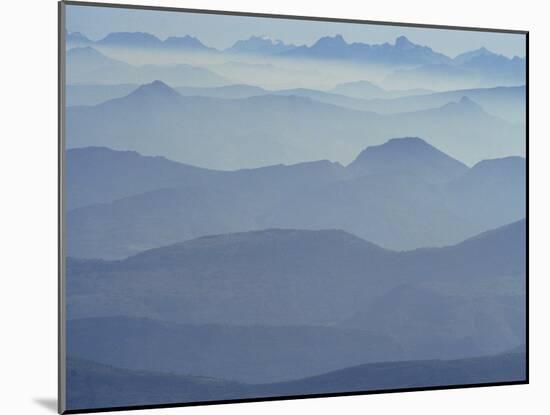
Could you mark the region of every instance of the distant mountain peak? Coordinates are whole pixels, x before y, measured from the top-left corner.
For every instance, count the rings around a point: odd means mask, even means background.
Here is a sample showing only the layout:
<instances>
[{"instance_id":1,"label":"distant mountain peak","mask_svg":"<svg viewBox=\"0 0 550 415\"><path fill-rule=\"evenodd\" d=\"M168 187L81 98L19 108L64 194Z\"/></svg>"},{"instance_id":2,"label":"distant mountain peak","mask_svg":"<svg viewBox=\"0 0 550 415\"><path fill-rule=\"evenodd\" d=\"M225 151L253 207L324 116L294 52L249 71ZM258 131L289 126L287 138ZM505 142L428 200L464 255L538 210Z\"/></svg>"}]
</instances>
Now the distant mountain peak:
<instances>
[{"instance_id":1,"label":"distant mountain peak","mask_svg":"<svg viewBox=\"0 0 550 415\"><path fill-rule=\"evenodd\" d=\"M342 46L346 46L348 45L341 34L337 34L333 36L326 36L322 37L319 39L317 41L313 46L314 47L329 47L333 48Z\"/></svg>"},{"instance_id":2,"label":"distant mountain peak","mask_svg":"<svg viewBox=\"0 0 550 415\"><path fill-rule=\"evenodd\" d=\"M459 104L464 105L478 105L468 97L466 96L462 96L460 100L459 99Z\"/></svg>"},{"instance_id":3,"label":"distant mountain peak","mask_svg":"<svg viewBox=\"0 0 550 415\"><path fill-rule=\"evenodd\" d=\"M145 32L114 32L110 33L98 42L105 45L122 46L143 46L158 45L162 43L157 37L149 33Z\"/></svg>"},{"instance_id":4,"label":"distant mountain peak","mask_svg":"<svg viewBox=\"0 0 550 415\"><path fill-rule=\"evenodd\" d=\"M380 145L366 147L348 167L353 172L360 175L371 174L400 174L415 175L429 182L442 182L458 176L468 170L464 164L442 152L424 140L418 137L404 137L391 139Z\"/></svg>"},{"instance_id":5,"label":"distant mountain peak","mask_svg":"<svg viewBox=\"0 0 550 415\"><path fill-rule=\"evenodd\" d=\"M151 83L142 85L137 89L146 90L152 90L166 92L175 92L175 91L162 81L158 80L156 80L152 82Z\"/></svg>"},{"instance_id":6,"label":"distant mountain peak","mask_svg":"<svg viewBox=\"0 0 550 415\"><path fill-rule=\"evenodd\" d=\"M483 46L479 48L466 53L469 53L473 55L486 54L493 54L493 52L492 52L485 47Z\"/></svg>"},{"instance_id":7,"label":"distant mountain peak","mask_svg":"<svg viewBox=\"0 0 550 415\"><path fill-rule=\"evenodd\" d=\"M410 41L407 37L403 36L400 36L396 38L395 43L395 47L402 50L409 49L410 49L416 46L415 44Z\"/></svg>"},{"instance_id":8,"label":"distant mountain peak","mask_svg":"<svg viewBox=\"0 0 550 415\"><path fill-rule=\"evenodd\" d=\"M254 35L249 38L248 39L249 42L256 42L260 44L268 45L272 45L280 43L282 43L282 41L278 40L275 41L270 38L266 36L254 36Z\"/></svg>"},{"instance_id":9,"label":"distant mountain peak","mask_svg":"<svg viewBox=\"0 0 550 415\"><path fill-rule=\"evenodd\" d=\"M245 40L239 40L232 45L227 51L237 53L245 53L265 55L268 54L276 54L295 48L295 45L287 44L280 40L274 40L266 36L260 36L254 35Z\"/></svg>"},{"instance_id":10,"label":"distant mountain peak","mask_svg":"<svg viewBox=\"0 0 550 415\"><path fill-rule=\"evenodd\" d=\"M422 138L416 137L404 137L400 138L393 138L389 140L385 143L389 145L394 144L400 144L404 143L416 145L428 146L432 148L436 148L429 144L424 140Z\"/></svg>"},{"instance_id":11,"label":"distant mountain peak","mask_svg":"<svg viewBox=\"0 0 550 415\"><path fill-rule=\"evenodd\" d=\"M480 112L484 112L483 108L478 104L470 98L466 96L464 96L458 101L458 105L462 108L468 109L472 111Z\"/></svg>"},{"instance_id":12,"label":"distant mountain peak","mask_svg":"<svg viewBox=\"0 0 550 415\"><path fill-rule=\"evenodd\" d=\"M156 80L150 83L142 85L132 92L128 97L139 98L150 100L169 100L172 102L181 98L180 94L169 86L160 80Z\"/></svg>"},{"instance_id":13,"label":"distant mountain peak","mask_svg":"<svg viewBox=\"0 0 550 415\"><path fill-rule=\"evenodd\" d=\"M114 63L122 63L105 55L93 47L89 46L77 46L79 47L74 47L68 50L67 54L67 58L71 60L75 59L81 63L85 63L89 65L94 64L101 64L99 65Z\"/></svg>"},{"instance_id":14,"label":"distant mountain peak","mask_svg":"<svg viewBox=\"0 0 550 415\"><path fill-rule=\"evenodd\" d=\"M417 137L401 137L399 138L393 138L380 145L368 147L360 153L356 160L369 153L374 152L384 152L405 151L409 151L419 149L428 150L436 152L441 152L421 138Z\"/></svg>"},{"instance_id":15,"label":"distant mountain peak","mask_svg":"<svg viewBox=\"0 0 550 415\"><path fill-rule=\"evenodd\" d=\"M462 113L481 114L485 113L484 109L478 104L470 98L466 96L462 96L457 102L450 102L440 107L440 110L447 111Z\"/></svg>"},{"instance_id":16,"label":"distant mountain peak","mask_svg":"<svg viewBox=\"0 0 550 415\"><path fill-rule=\"evenodd\" d=\"M66 35L66 40L69 42L74 42L87 43L91 42L90 39L86 37L83 33L79 32L67 32Z\"/></svg>"},{"instance_id":17,"label":"distant mountain peak","mask_svg":"<svg viewBox=\"0 0 550 415\"><path fill-rule=\"evenodd\" d=\"M211 49L206 46L197 38L190 35L186 35L181 37L175 36L171 36L167 38L163 41L163 46L174 47L178 47L198 49Z\"/></svg>"},{"instance_id":18,"label":"distant mountain peak","mask_svg":"<svg viewBox=\"0 0 550 415\"><path fill-rule=\"evenodd\" d=\"M454 58L454 62L458 64L463 64L476 58L487 56L497 56L497 55L483 46L479 48L471 51L465 52L458 55Z\"/></svg>"},{"instance_id":19,"label":"distant mountain peak","mask_svg":"<svg viewBox=\"0 0 550 415\"><path fill-rule=\"evenodd\" d=\"M387 43L379 44L371 44L359 42L348 43L340 33L333 36L325 36L320 38L311 46L302 46L289 51L284 56L305 58L322 59L340 59L351 60L361 62L381 62L394 64L399 63L418 64L449 63L452 61L448 56L435 52L430 48L426 46L416 44L412 42L404 36L397 37L394 44Z\"/></svg>"}]
</instances>

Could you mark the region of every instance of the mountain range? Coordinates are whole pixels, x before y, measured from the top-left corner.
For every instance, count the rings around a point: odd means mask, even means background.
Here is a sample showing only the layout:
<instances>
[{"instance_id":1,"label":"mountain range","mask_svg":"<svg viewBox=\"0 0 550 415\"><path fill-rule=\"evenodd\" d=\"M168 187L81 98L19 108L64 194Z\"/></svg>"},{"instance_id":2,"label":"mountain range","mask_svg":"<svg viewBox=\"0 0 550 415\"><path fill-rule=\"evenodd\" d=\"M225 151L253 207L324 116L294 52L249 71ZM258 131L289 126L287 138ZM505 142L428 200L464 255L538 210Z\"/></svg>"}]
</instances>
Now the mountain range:
<instances>
[{"instance_id":1,"label":"mountain range","mask_svg":"<svg viewBox=\"0 0 550 415\"><path fill-rule=\"evenodd\" d=\"M504 56L495 54L484 47L459 54L453 59L426 46L413 43L406 36L398 36L393 43L371 44L360 42L348 43L339 33L338 35L321 37L310 46L288 44L280 40L273 40L264 36L251 36L247 39L238 40L230 47L223 51L232 54L249 54L258 56L275 55L286 58L331 59L357 60L370 63L403 64L446 64L463 65L471 61ZM208 52L221 52L214 48L206 46L197 38L189 35L181 36L172 36L162 40L152 34L141 32L115 32L107 34L104 38L96 41L91 40L81 33L77 32L66 33L66 39L68 47L75 47L86 46L134 48L161 50L165 49L188 50Z\"/></svg>"},{"instance_id":2,"label":"mountain range","mask_svg":"<svg viewBox=\"0 0 550 415\"><path fill-rule=\"evenodd\" d=\"M266 37L258 36L252 36L245 40L239 40L232 46L225 51L234 54L246 54L259 56L266 55L276 55L296 48L296 46L291 44L287 44L280 40L273 40Z\"/></svg>"},{"instance_id":3,"label":"mountain range","mask_svg":"<svg viewBox=\"0 0 550 415\"><path fill-rule=\"evenodd\" d=\"M384 64L396 67L403 66L409 66L409 68L400 69L386 78L386 83L394 88L421 88L430 87L440 90L469 87L473 85L486 86L520 85L525 83L525 59L517 57L510 58L491 52L485 48L463 53L452 59L445 55L435 52L429 47L414 44L404 36L398 37L393 45L388 43L377 45L371 45L363 43L347 43L340 34L333 37L323 37L310 47L302 46L280 53L285 57L331 60L332 59L373 64Z\"/></svg>"},{"instance_id":4,"label":"mountain range","mask_svg":"<svg viewBox=\"0 0 550 415\"><path fill-rule=\"evenodd\" d=\"M479 232L521 219L525 216L525 159L516 157L483 161L470 168L418 138L392 139L381 146L368 147L348 166L322 161L231 171L210 170L174 162L161 157L144 157L137 153L116 151L105 148L87 148L68 150L66 162L68 175L66 190L68 253L72 256L90 258L122 258L142 250L211 234L270 228L343 229L389 248L408 249L426 246L440 246L458 242Z\"/></svg>"},{"instance_id":5,"label":"mountain range","mask_svg":"<svg viewBox=\"0 0 550 415\"><path fill-rule=\"evenodd\" d=\"M405 64L407 65L439 63L451 63L452 59L443 54L435 52L429 47L415 44L411 42L404 36L400 36L396 39L394 44L387 43L370 45L370 44L357 42L353 43L347 43L341 35L322 37L310 46L300 46L281 53L282 56L287 58L316 59L334 59L354 61L361 61L367 63L371 63L401 65Z\"/></svg>"},{"instance_id":6,"label":"mountain range","mask_svg":"<svg viewBox=\"0 0 550 415\"><path fill-rule=\"evenodd\" d=\"M472 86L483 87L510 86L518 86L526 83L526 62L524 58L515 57L511 59L504 56L491 53L473 55L470 59L458 64L432 63L413 68L407 68L399 69L386 77L384 83L395 88L421 88L429 85L432 89L441 90L471 88Z\"/></svg>"},{"instance_id":7,"label":"mountain range","mask_svg":"<svg viewBox=\"0 0 550 415\"><path fill-rule=\"evenodd\" d=\"M336 85L330 92L339 94L354 98L366 99L387 98L396 98L402 96L420 95L429 93L434 91L426 89L388 90L384 89L370 81L364 80L360 80L356 81L347 82Z\"/></svg>"},{"instance_id":8,"label":"mountain range","mask_svg":"<svg viewBox=\"0 0 550 415\"><path fill-rule=\"evenodd\" d=\"M303 88L299 88L279 90L269 90L255 86L243 84L236 84L217 87L175 87L176 91L185 96L198 96L231 99L240 99L263 95L279 95L288 96L292 95L310 98L318 102L340 106L352 109L375 112L381 114L386 114L424 110L439 107L453 101L457 101L464 96L479 104L488 113L510 122L525 124L525 86L472 89L438 92L426 90L386 90L367 81L357 81L338 85L330 91L325 91ZM66 91L67 106L82 105L97 105L109 100L122 97L139 88L139 84L126 84L112 85L91 84L87 85L68 85Z\"/></svg>"},{"instance_id":9,"label":"mountain range","mask_svg":"<svg viewBox=\"0 0 550 415\"><path fill-rule=\"evenodd\" d=\"M111 58L90 46L72 48L66 53L66 78L67 84L100 84L104 85L117 84L136 84L148 83L160 78L166 82L178 85L218 86L230 83L227 79L207 69L186 64L154 64L132 65L121 60Z\"/></svg>"},{"instance_id":10,"label":"mountain range","mask_svg":"<svg viewBox=\"0 0 550 415\"><path fill-rule=\"evenodd\" d=\"M223 49L212 48L190 35L161 38L146 32L113 32L96 41L79 32L67 32L64 185L65 291L68 409L76 409L379 390L525 380L527 227L526 216L526 58L501 56L483 47L451 57L399 35L393 43L348 42L342 35L324 36L305 46L253 35Z\"/></svg>"},{"instance_id":11,"label":"mountain range","mask_svg":"<svg viewBox=\"0 0 550 415\"><path fill-rule=\"evenodd\" d=\"M169 36L164 41L151 34L144 32L116 32L110 33L101 39L96 41L91 40L81 33L77 32L70 32L66 34L66 43L69 48L88 46L93 46L107 48L144 49L177 51L210 52L217 52L214 48L205 46L200 40L195 37L189 35L181 36Z\"/></svg>"},{"instance_id":12,"label":"mountain range","mask_svg":"<svg viewBox=\"0 0 550 415\"><path fill-rule=\"evenodd\" d=\"M437 108L404 113L382 115L319 102L307 97L292 95L266 95L237 99L230 99L196 96L183 96L159 80L138 88L125 97L114 99L95 106L67 107L67 144L69 148L91 146L108 146L116 149L133 150L148 155L161 155L194 165L219 169L232 169L327 159L348 163L366 146L383 143L390 137L411 136L429 137L432 143L446 153L467 163L472 164L483 159L525 154L524 128L491 115L470 99L463 97L456 103L449 103Z\"/></svg>"},{"instance_id":13,"label":"mountain range","mask_svg":"<svg viewBox=\"0 0 550 415\"><path fill-rule=\"evenodd\" d=\"M482 87L525 85L525 59L516 56L511 58L491 52L485 48L464 52L453 59L426 46L415 44L404 36L397 37L393 43L373 44L357 42L349 43L340 35L321 37L311 45L294 45L259 36L252 36L247 39L237 40L234 45L222 51L206 46L197 38L189 35L179 37L175 36L162 40L148 33L138 32L112 32L100 40L94 41L77 32L67 34L67 47L72 48L93 47L101 51L115 54L126 51L146 51L150 54L164 53L169 54L179 53L197 56L210 56L216 59L251 58L269 58L271 62L300 61L313 63L320 60L350 65L360 64L366 66L381 67L390 72L384 82L391 89L406 89L415 88L443 90ZM224 72L224 67L219 67L220 75L232 77L233 81L242 82L246 77L240 76L234 72ZM128 79L119 82L127 83ZM190 82L186 86L194 86Z\"/></svg>"},{"instance_id":14,"label":"mountain range","mask_svg":"<svg viewBox=\"0 0 550 415\"><path fill-rule=\"evenodd\" d=\"M357 101L352 104L354 108L369 111L373 111L382 114L408 112L428 109L442 106L450 102L460 100L462 97L466 97L480 105L484 110L493 115L510 122L521 124L525 124L525 115L526 111L525 98L525 86L518 86L516 87L500 87L490 88L468 89L431 93L424 93L393 98L377 98Z\"/></svg>"}]
</instances>

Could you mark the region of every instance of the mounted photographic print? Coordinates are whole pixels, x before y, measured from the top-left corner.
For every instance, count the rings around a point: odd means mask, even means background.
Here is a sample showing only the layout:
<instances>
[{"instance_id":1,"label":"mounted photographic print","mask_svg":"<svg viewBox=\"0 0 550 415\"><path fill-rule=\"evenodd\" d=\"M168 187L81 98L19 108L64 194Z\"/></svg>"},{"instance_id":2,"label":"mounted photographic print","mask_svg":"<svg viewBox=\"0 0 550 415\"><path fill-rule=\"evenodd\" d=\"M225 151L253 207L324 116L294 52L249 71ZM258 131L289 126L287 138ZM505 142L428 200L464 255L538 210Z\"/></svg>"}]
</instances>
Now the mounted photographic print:
<instances>
[{"instance_id":1,"label":"mounted photographic print","mask_svg":"<svg viewBox=\"0 0 550 415\"><path fill-rule=\"evenodd\" d=\"M61 2L60 7L60 413L284 399L528 383L527 266L527 98L528 32L518 31L75 2Z\"/></svg>"}]
</instances>

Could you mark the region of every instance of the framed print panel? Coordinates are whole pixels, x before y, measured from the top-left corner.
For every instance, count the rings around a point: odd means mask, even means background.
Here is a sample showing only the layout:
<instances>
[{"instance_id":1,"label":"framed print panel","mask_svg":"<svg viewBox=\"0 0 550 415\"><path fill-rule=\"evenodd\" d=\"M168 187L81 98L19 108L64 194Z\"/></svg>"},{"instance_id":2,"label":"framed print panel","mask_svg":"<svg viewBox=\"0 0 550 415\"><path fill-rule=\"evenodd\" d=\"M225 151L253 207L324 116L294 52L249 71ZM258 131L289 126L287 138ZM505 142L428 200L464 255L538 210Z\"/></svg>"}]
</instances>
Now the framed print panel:
<instances>
[{"instance_id":1,"label":"framed print panel","mask_svg":"<svg viewBox=\"0 0 550 415\"><path fill-rule=\"evenodd\" d=\"M528 383L527 269L528 33L519 31L74 2L60 2L60 412L67 413Z\"/></svg>"}]
</instances>

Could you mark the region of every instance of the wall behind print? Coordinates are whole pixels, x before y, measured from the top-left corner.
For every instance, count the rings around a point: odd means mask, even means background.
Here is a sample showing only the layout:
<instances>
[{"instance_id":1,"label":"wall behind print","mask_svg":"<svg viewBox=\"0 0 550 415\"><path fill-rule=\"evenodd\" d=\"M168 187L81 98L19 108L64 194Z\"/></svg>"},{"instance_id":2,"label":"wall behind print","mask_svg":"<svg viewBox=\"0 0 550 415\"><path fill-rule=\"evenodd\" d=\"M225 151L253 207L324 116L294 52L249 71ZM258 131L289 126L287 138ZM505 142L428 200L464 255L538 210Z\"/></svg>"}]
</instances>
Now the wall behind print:
<instances>
[{"instance_id":1,"label":"wall behind print","mask_svg":"<svg viewBox=\"0 0 550 415\"><path fill-rule=\"evenodd\" d=\"M57 5L55 0L28 0L3 4L1 30L4 56L9 56L10 64L4 63L2 74L2 141L3 145L0 180L3 191L2 230L2 291L4 295L0 305L5 337L3 366L6 392L2 405L5 413L52 414L56 393L56 265L56 208L57 151L56 144ZM312 413L329 414L345 411L350 414L377 413L405 413L439 414L443 410L450 414L497 412L501 414L540 413L545 404L549 381L549 358L544 351L548 350L550 337L542 327L549 312L547 295L550 291L545 239L550 223L545 212L550 211L549 198L542 185L550 178L547 159L550 149L547 139L550 134L546 123L549 59L545 49L550 36L542 3L533 1L512 2L466 0L455 3L419 0L414 2L399 0L388 2L361 2L346 0L327 2L272 0L263 3L241 0L145 1L141 4L307 15L476 26L487 26L531 30L531 159L531 308L532 346L531 385L523 386L308 400L149 411L143 414L249 414Z\"/></svg>"}]
</instances>

